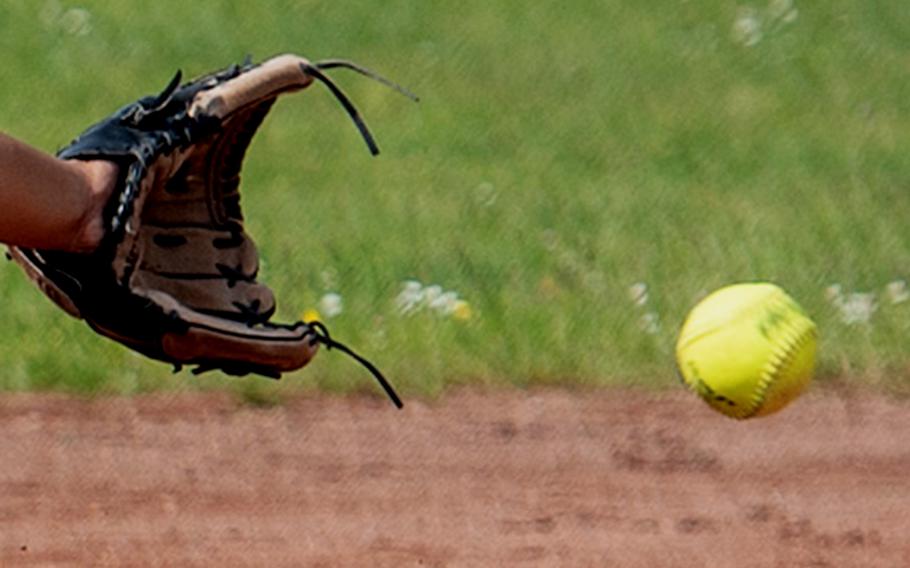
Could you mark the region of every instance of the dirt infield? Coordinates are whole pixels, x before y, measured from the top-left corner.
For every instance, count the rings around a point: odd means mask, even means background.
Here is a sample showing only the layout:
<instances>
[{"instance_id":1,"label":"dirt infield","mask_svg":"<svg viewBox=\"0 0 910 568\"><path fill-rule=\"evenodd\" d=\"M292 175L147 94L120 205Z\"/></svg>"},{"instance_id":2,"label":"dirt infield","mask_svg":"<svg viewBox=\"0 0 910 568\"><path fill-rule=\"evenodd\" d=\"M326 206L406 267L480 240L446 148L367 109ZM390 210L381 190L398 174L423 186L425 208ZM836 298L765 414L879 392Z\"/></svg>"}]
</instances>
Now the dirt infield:
<instances>
[{"instance_id":1,"label":"dirt infield","mask_svg":"<svg viewBox=\"0 0 910 568\"><path fill-rule=\"evenodd\" d=\"M910 403L873 397L812 393L778 416L741 424L717 416L684 393L662 396L617 391L577 394L561 391L486 393L463 391L434 402L411 402L398 413L383 399L302 398L273 409L242 407L227 396L194 394L86 401L43 395L0 396L0 566L136 565L179 566L813 566L910 566Z\"/></svg>"}]
</instances>

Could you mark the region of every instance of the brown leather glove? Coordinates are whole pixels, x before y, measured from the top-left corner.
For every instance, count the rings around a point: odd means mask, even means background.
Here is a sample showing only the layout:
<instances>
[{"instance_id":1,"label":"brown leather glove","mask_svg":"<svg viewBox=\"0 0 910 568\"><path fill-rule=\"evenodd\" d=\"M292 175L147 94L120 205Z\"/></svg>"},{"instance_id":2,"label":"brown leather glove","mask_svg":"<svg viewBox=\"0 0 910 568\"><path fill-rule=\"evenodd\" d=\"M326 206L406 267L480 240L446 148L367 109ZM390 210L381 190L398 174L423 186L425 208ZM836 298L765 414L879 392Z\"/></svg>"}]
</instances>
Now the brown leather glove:
<instances>
[{"instance_id":1,"label":"brown leather glove","mask_svg":"<svg viewBox=\"0 0 910 568\"><path fill-rule=\"evenodd\" d=\"M247 147L276 99L283 94L301 90L317 80L328 87L349 113L374 155L378 153L374 140L350 101L321 71L341 66L363 73L410 94L369 71L348 62L335 60L313 63L294 55L281 55L256 66L248 62L180 85L180 72L160 94L134 102L89 129L57 155L65 159L104 159L119 163L122 179L104 215L109 229L100 247L90 255L10 247L10 255L51 299L71 315L84 319L94 330L152 358L172 363L178 371L182 365L196 365L195 373L216 369L235 375L255 373L275 378L308 364L320 344L345 351L368 367L398 407L402 403L376 367L330 338L323 325L316 323L277 324L269 321L276 308L273 292L257 279L258 251L244 227L240 203L240 172Z\"/></svg>"}]
</instances>

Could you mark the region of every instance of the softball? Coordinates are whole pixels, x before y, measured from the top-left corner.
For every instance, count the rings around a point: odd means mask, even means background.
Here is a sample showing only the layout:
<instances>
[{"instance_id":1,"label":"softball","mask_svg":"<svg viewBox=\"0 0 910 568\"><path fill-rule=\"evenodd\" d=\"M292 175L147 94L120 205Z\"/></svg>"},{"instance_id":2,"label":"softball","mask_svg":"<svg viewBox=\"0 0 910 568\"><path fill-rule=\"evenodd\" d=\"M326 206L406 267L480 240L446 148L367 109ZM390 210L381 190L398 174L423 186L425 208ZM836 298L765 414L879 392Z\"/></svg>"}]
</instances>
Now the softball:
<instances>
[{"instance_id":1,"label":"softball","mask_svg":"<svg viewBox=\"0 0 910 568\"><path fill-rule=\"evenodd\" d=\"M809 384L815 367L817 326L793 299L778 286L768 283L743 283L722 288L712 293L696 305L688 315L681 329L676 346L677 365L684 382L714 409L732 418L743 419L771 414L782 409L801 394Z\"/></svg>"}]
</instances>

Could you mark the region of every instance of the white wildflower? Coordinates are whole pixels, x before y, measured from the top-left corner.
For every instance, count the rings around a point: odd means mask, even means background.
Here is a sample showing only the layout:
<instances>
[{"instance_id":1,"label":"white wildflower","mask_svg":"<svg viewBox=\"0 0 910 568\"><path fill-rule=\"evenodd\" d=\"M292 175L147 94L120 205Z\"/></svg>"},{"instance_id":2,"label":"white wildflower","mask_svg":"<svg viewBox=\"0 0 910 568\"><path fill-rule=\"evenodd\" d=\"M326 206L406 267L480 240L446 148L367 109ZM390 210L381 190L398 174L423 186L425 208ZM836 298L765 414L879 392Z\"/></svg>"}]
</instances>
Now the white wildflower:
<instances>
[{"instance_id":1,"label":"white wildflower","mask_svg":"<svg viewBox=\"0 0 910 568\"><path fill-rule=\"evenodd\" d=\"M655 312L651 311L642 315L639 321L639 325L644 332L651 335L656 335L660 332L661 328L659 315Z\"/></svg>"},{"instance_id":2,"label":"white wildflower","mask_svg":"<svg viewBox=\"0 0 910 568\"><path fill-rule=\"evenodd\" d=\"M437 296L431 301L428 303L428 307L444 317L452 314L458 300L458 294L452 291L446 291Z\"/></svg>"},{"instance_id":3,"label":"white wildflower","mask_svg":"<svg viewBox=\"0 0 910 568\"><path fill-rule=\"evenodd\" d=\"M901 280L896 280L886 285L886 294L892 305L896 305L904 303L910 300L910 289L908 289L907 281Z\"/></svg>"},{"instance_id":4,"label":"white wildflower","mask_svg":"<svg viewBox=\"0 0 910 568\"><path fill-rule=\"evenodd\" d=\"M457 292L449 290L445 290L439 285L431 285L424 287L419 281L413 280L403 282L403 288L396 298L396 306L400 314L407 315L426 309L444 317L451 317L462 320L469 320L472 316L471 307L466 301L460 298Z\"/></svg>"},{"instance_id":5,"label":"white wildflower","mask_svg":"<svg viewBox=\"0 0 910 568\"><path fill-rule=\"evenodd\" d=\"M422 302L424 297L423 285L419 281L413 280L408 280L403 283L403 288L396 299L396 306L399 312L404 315L409 314L418 309Z\"/></svg>"},{"instance_id":6,"label":"white wildflower","mask_svg":"<svg viewBox=\"0 0 910 568\"><path fill-rule=\"evenodd\" d=\"M338 280L337 271L333 268L328 268L320 271L320 277L323 288L327 290L336 289Z\"/></svg>"},{"instance_id":7,"label":"white wildflower","mask_svg":"<svg viewBox=\"0 0 910 568\"><path fill-rule=\"evenodd\" d=\"M841 302L843 298L842 286L836 283L826 287L824 294L826 299L830 302L836 304Z\"/></svg>"},{"instance_id":8,"label":"white wildflower","mask_svg":"<svg viewBox=\"0 0 910 568\"><path fill-rule=\"evenodd\" d=\"M475 200L478 205L485 207L489 207L495 204L498 196L498 192L493 184L489 182L480 183L475 190Z\"/></svg>"},{"instance_id":9,"label":"white wildflower","mask_svg":"<svg viewBox=\"0 0 910 568\"><path fill-rule=\"evenodd\" d=\"M794 22L798 16L798 11L794 4L793 0L770 0L767 11L769 16L772 20L777 20L788 24Z\"/></svg>"},{"instance_id":10,"label":"white wildflower","mask_svg":"<svg viewBox=\"0 0 910 568\"><path fill-rule=\"evenodd\" d=\"M341 314L343 310L343 305L342 298L338 293L331 292L324 295L319 302L319 311L325 318L331 318Z\"/></svg>"},{"instance_id":11,"label":"white wildflower","mask_svg":"<svg viewBox=\"0 0 910 568\"><path fill-rule=\"evenodd\" d=\"M841 312L841 318L843 322L850 325L861 324L868 324L872 316L877 309L876 299L874 293L850 293L841 300L838 305Z\"/></svg>"},{"instance_id":12,"label":"white wildflower","mask_svg":"<svg viewBox=\"0 0 910 568\"><path fill-rule=\"evenodd\" d=\"M443 295L443 290L441 286L437 285L431 285L424 288L423 293L423 303L427 306L433 306L436 301Z\"/></svg>"},{"instance_id":13,"label":"white wildflower","mask_svg":"<svg viewBox=\"0 0 910 568\"><path fill-rule=\"evenodd\" d=\"M59 23L63 31L68 34L78 36L86 36L92 31L91 16L89 11L83 8L70 8L63 13L59 19Z\"/></svg>"},{"instance_id":14,"label":"white wildflower","mask_svg":"<svg viewBox=\"0 0 910 568\"><path fill-rule=\"evenodd\" d=\"M751 47L759 43L763 37L761 17L756 9L749 7L743 7L738 10L737 18L734 22L732 31L734 41L747 47Z\"/></svg>"},{"instance_id":15,"label":"white wildflower","mask_svg":"<svg viewBox=\"0 0 910 568\"><path fill-rule=\"evenodd\" d=\"M628 295L631 301L637 306L643 306L647 304L649 299L648 287L646 283L638 282L628 287Z\"/></svg>"}]
</instances>

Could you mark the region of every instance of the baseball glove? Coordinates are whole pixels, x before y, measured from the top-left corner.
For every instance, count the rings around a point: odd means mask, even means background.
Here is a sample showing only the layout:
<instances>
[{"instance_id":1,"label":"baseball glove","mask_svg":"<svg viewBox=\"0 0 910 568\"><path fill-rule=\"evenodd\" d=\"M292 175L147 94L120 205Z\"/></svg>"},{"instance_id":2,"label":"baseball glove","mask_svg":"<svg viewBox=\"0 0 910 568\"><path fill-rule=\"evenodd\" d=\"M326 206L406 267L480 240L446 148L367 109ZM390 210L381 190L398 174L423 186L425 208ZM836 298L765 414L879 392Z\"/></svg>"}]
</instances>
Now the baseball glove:
<instances>
[{"instance_id":1,"label":"baseball glove","mask_svg":"<svg viewBox=\"0 0 910 568\"><path fill-rule=\"evenodd\" d=\"M181 85L180 71L159 95L142 98L89 128L58 154L62 159L105 159L119 164L121 179L105 212L106 234L99 249L88 255L10 246L9 255L54 302L72 316L84 319L93 330L149 357L173 364L177 373L184 365L195 365L194 374L217 369L234 376L253 373L275 378L306 365L315 355L320 344L346 352L367 367L400 409L401 401L379 371L372 364L332 338L320 322L272 323L276 303L272 291L257 279L259 259L256 246L244 228L240 199L240 172L247 147L278 96L307 88L315 79L326 86L348 112L374 155L379 152L372 136L349 99L322 72L336 66L358 71L414 96L362 67L340 60L313 62L294 55L281 55L257 65L246 62Z\"/></svg>"}]
</instances>

